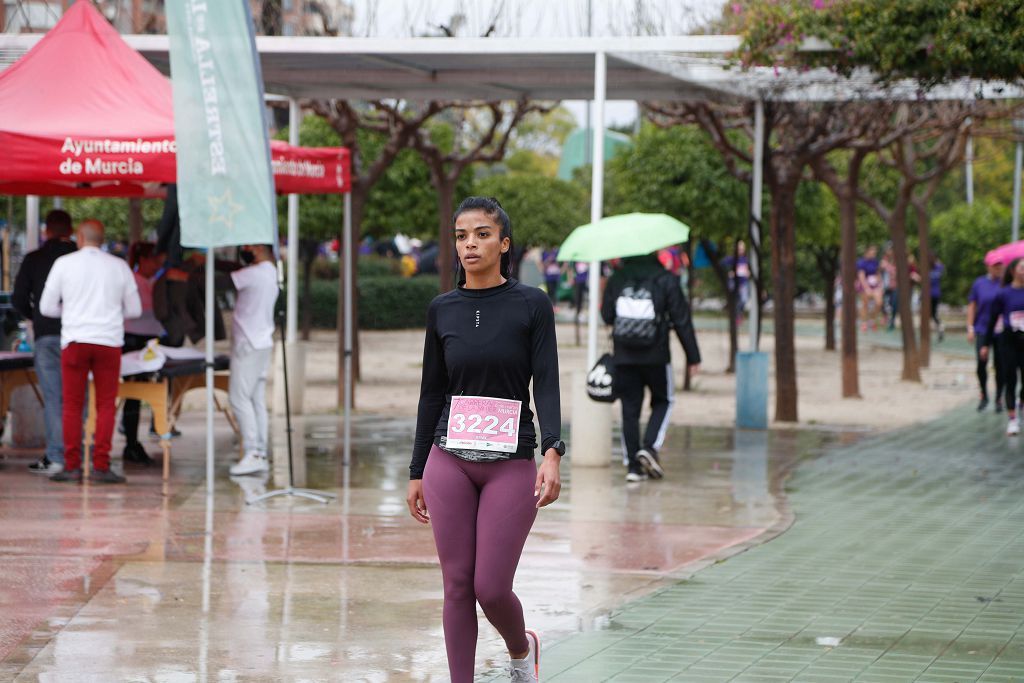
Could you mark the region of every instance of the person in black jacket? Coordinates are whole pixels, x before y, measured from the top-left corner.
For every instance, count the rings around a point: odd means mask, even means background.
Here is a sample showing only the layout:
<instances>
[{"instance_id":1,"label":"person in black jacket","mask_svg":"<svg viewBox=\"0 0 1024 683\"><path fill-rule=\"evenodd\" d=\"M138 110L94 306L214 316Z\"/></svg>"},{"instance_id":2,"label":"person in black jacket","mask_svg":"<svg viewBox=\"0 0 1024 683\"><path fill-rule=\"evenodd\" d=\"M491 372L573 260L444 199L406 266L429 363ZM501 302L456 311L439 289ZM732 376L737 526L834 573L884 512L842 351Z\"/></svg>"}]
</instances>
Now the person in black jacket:
<instances>
[{"instance_id":1,"label":"person in black jacket","mask_svg":"<svg viewBox=\"0 0 1024 683\"><path fill-rule=\"evenodd\" d=\"M683 347L691 375L696 372L700 363L700 354L693 328L689 307L674 276L663 268L655 254L624 258L621 267L611 275L605 287L601 312L605 323L613 326L615 370L614 389L622 404L622 430L629 482L643 481L649 477L659 479L664 476L658 453L664 443L674 398L673 375L669 345L669 328L674 329ZM640 418L645 388L651 392L651 416L641 443Z\"/></svg>"},{"instance_id":2,"label":"person in black jacket","mask_svg":"<svg viewBox=\"0 0 1024 683\"><path fill-rule=\"evenodd\" d=\"M56 209L49 212L45 219L45 242L40 248L26 255L18 272L12 294L12 304L21 315L32 321L34 337L34 367L43 397L46 440L45 456L28 466L30 471L49 475L60 473L64 465L64 452L62 418L61 341L61 322L59 318L49 318L39 312L38 305L46 280L55 261L60 257L75 251L77 246L71 241L72 223L70 215L62 210Z\"/></svg>"}]
</instances>

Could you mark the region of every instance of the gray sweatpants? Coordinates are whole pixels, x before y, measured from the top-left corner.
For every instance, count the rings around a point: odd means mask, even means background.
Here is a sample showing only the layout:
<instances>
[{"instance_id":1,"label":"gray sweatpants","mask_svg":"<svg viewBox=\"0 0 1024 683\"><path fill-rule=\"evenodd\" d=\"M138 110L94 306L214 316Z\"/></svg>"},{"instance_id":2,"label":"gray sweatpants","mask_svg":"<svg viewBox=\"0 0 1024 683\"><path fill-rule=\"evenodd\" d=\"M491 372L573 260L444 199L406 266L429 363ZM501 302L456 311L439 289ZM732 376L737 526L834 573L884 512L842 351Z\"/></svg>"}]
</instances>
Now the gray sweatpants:
<instances>
[{"instance_id":1,"label":"gray sweatpants","mask_svg":"<svg viewBox=\"0 0 1024 683\"><path fill-rule=\"evenodd\" d=\"M232 350L230 370L229 401L240 429L244 454L254 453L265 456L267 452L268 436L268 416L265 397L267 376L273 349L253 349L246 344Z\"/></svg>"}]
</instances>

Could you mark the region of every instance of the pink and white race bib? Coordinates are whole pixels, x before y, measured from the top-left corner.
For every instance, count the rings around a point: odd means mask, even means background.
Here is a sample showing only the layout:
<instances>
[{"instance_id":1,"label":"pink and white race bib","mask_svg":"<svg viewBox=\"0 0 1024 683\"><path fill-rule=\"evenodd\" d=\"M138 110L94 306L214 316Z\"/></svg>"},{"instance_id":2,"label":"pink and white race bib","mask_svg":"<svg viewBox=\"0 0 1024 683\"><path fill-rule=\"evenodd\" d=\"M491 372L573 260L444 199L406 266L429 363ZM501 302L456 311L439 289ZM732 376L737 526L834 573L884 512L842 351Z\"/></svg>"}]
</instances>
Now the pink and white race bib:
<instances>
[{"instance_id":1,"label":"pink and white race bib","mask_svg":"<svg viewBox=\"0 0 1024 683\"><path fill-rule=\"evenodd\" d=\"M480 450L513 453L518 450L519 425L521 410L521 401L475 396L452 396L445 444L446 448Z\"/></svg>"},{"instance_id":2,"label":"pink and white race bib","mask_svg":"<svg viewBox=\"0 0 1024 683\"><path fill-rule=\"evenodd\" d=\"M1024 311L1012 311L1009 313L1010 327L1013 332L1024 332Z\"/></svg>"}]
</instances>

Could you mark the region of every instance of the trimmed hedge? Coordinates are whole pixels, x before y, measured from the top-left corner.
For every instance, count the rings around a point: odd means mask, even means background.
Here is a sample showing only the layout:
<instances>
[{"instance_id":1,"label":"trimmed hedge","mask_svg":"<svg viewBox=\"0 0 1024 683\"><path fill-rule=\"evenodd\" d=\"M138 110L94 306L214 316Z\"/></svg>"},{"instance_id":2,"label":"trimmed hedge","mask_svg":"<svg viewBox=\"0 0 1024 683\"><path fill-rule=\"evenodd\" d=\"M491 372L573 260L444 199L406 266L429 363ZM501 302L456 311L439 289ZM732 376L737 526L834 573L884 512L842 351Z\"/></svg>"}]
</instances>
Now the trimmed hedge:
<instances>
[{"instance_id":1,"label":"trimmed hedge","mask_svg":"<svg viewBox=\"0 0 1024 683\"><path fill-rule=\"evenodd\" d=\"M439 294L439 280L437 276L424 275L411 278L403 278L392 276L361 277L358 283L359 321L360 329L403 329L424 327L426 323L426 312L430 301ZM335 329L337 324L338 304L338 281L313 280L311 288L312 324L314 328Z\"/></svg>"}]
</instances>

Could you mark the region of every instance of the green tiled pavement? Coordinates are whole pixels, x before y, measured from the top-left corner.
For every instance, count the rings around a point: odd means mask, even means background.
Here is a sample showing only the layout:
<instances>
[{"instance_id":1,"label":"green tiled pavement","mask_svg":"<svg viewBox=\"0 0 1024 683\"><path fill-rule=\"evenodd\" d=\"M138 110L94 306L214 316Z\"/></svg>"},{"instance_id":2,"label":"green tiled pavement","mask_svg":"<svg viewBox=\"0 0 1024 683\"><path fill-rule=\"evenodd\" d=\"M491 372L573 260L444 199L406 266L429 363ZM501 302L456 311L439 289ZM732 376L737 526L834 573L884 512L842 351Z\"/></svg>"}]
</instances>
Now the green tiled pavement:
<instances>
[{"instance_id":1,"label":"green tiled pavement","mask_svg":"<svg viewBox=\"0 0 1024 683\"><path fill-rule=\"evenodd\" d=\"M962 409L933 423L866 441L802 465L789 483L789 500L797 519L793 527L776 539L697 573L688 580L626 605L600 630L585 632L548 647L544 662L546 682L775 681L904 683L911 681L943 683L1024 681L1024 444L1006 440L999 418ZM839 646L830 646L822 638L839 639Z\"/></svg>"}]
</instances>

